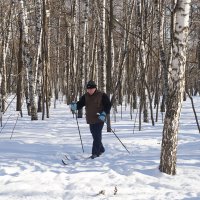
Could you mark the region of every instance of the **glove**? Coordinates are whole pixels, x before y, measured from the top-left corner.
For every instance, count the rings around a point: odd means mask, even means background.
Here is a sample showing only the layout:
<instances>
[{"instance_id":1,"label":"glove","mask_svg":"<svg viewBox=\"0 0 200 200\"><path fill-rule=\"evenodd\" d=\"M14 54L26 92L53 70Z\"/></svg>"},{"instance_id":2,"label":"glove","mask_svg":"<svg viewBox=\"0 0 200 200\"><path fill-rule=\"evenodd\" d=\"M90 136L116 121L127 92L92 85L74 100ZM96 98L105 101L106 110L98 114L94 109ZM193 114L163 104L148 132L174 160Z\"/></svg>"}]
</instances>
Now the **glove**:
<instances>
[{"instance_id":1,"label":"glove","mask_svg":"<svg viewBox=\"0 0 200 200\"><path fill-rule=\"evenodd\" d=\"M103 110L103 112L99 114L98 119L99 119L104 122L105 122L106 116L106 114Z\"/></svg>"},{"instance_id":2,"label":"glove","mask_svg":"<svg viewBox=\"0 0 200 200\"><path fill-rule=\"evenodd\" d=\"M74 102L73 101L70 105L71 111L76 111L77 109L77 104Z\"/></svg>"}]
</instances>

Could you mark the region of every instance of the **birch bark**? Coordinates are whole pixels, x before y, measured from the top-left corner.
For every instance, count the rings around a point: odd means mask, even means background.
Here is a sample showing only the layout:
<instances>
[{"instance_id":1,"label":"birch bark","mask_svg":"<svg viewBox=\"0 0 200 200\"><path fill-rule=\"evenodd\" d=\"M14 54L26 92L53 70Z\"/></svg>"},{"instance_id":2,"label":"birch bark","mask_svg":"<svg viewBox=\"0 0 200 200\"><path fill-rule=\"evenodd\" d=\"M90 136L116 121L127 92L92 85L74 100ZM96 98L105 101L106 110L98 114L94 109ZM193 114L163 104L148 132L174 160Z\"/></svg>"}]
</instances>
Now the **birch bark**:
<instances>
[{"instance_id":1,"label":"birch bark","mask_svg":"<svg viewBox=\"0 0 200 200\"><path fill-rule=\"evenodd\" d=\"M106 91L106 47L107 49L106 44L106 8L107 0L103 0L101 5L100 1L95 2L97 3L98 18L99 34L98 44L99 48L98 52L99 50L98 61L99 59L98 72L98 86L100 90L105 91Z\"/></svg>"},{"instance_id":2,"label":"birch bark","mask_svg":"<svg viewBox=\"0 0 200 200\"><path fill-rule=\"evenodd\" d=\"M89 73L88 69L89 69L88 65L89 44L89 40L88 36L89 38L88 31L88 22L89 6L89 0L85 0L84 2L85 6L84 15L84 31L83 36L84 34L83 39L83 61L84 77L84 85L86 85L89 76L88 75Z\"/></svg>"},{"instance_id":3,"label":"birch bark","mask_svg":"<svg viewBox=\"0 0 200 200\"><path fill-rule=\"evenodd\" d=\"M9 46L9 42L11 38L11 25L13 18L13 8L12 3L10 3L8 11L5 11L5 16L9 17L7 18L3 18L2 23L2 36L3 34L2 43L2 51L1 58L0 75L0 103L1 109L0 111L4 112L5 110L5 105L7 90L7 76L6 59L8 54Z\"/></svg>"},{"instance_id":4,"label":"birch bark","mask_svg":"<svg viewBox=\"0 0 200 200\"><path fill-rule=\"evenodd\" d=\"M22 15L23 33L23 54L25 67L27 71L28 77L28 85L30 102L31 110L31 120L38 120L36 105L35 96L35 78L33 68L33 59L31 55L30 56L29 45L28 27L27 24L27 14L26 9L24 5L24 0L20 0L21 11Z\"/></svg>"},{"instance_id":5,"label":"birch bark","mask_svg":"<svg viewBox=\"0 0 200 200\"><path fill-rule=\"evenodd\" d=\"M38 97L38 103L37 112L41 112L42 110L42 106L41 102L42 98L42 67L41 54L42 36L42 26L41 22L42 18L42 7L41 0L36 0L35 4L36 10L36 37L35 41L36 47L36 52L35 67L36 73L35 71L36 76L37 76L35 80L36 82L35 84L36 90Z\"/></svg>"},{"instance_id":6,"label":"birch bark","mask_svg":"<svg viewBox=\"0 0 200 200\"><path fill-rule=\"evenodd\" d=\"M176 15L175 21L175 25L173 45L172 63L169 67L169 74L170 72L169 80L169 84L168 95L166 105L166 113L164 123L162 143L161 151L160 164L159 168L161 172L166 173L170 175L176 175L176 159L178 139L177 137L178 131L180 114L181 110L185 85L185 76L186 54L186 49L188 33L189 21L190 4L191 0L177 0L175 9Z\"/></svg>"},{"instance_id":7,"label":"birch bark","mask_svg":"<svg viewBox=\"0 0 200 200\"><path fill-rule=\"evenodd\" d=\"M161 67L162 65L163 79L163 99L161 108L161 112L164 112L165 110L165 104L167 95L168 87L168 69L166 59L166 53L164 49L164 34L163 36L164 30L164 5L165 1L158 0L154 0L155 12L157 23L157 29L159 44L160 61Z\"/></svg>"},{"instance_id":8,"label":"birch bark","mask_svg":"<svg viewBox=\"0 0 200 200\"><path fill-rule=\"evenodd\" d=\"M197 55L198 67L200 70L200 26L198 29L198 40L197 51Z\"/></svg>"}]
</instances>

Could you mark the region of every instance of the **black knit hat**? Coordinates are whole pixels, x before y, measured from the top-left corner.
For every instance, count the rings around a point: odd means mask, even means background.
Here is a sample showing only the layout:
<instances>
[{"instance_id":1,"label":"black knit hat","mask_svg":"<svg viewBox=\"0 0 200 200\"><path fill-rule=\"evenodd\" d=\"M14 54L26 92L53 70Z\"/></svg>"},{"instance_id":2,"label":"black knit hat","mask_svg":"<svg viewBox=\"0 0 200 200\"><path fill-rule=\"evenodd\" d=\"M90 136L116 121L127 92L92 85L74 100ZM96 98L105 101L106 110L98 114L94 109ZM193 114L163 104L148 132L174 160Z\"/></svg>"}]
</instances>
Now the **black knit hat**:
<instances>
[{"instance_id":1,"label":"black knit hat","mask_svg":"<svg viewBox=\"0 0 200 200\"><path fill-rule=\"evenodd\" d=\"M86 88L88 89L95 88L96 88L96 85L94 81L92 80L90 80L87 84Z\"/></svg>"}]
</instances>

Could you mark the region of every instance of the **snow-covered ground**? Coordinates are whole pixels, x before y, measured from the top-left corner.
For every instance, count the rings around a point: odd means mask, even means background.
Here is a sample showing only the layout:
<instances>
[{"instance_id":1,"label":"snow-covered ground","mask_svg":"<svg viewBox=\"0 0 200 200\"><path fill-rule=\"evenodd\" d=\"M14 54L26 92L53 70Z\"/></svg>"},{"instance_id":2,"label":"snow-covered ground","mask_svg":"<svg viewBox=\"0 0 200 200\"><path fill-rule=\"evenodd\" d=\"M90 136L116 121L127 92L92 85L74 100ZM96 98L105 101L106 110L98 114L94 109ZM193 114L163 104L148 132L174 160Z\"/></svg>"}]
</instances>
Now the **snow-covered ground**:
<instances>
[{"instance_id":1,"label":"snow-covered ground","mask_svg":"<svg viewBox=\"0 0 200 200\"><path fill-rule=\"evenodd\" d=\"M122 120L119 112L117 115L117 121L114 123L114 118L111 114L112 128L130 152L129 155L113 133L106 133L106 126L104 126L103 135L103 141L106 151L102 156L93 160L78 160L73 162L66 166L61 163L62 154L68 153L71 157L85 157L90 156L92 140L88 126L85 122L85 119L78 119L85 152L82 156L82 150L76 120L71 113L69 107L61 101L57 102L56 110L52 107L50 111L50 119L41 120L41 115L39 121L31 121L24 110L22 119L14 109L14 106L10 106L7 112L3 116L3 122L0 133L0 200L88 200L92 199L135 200L151 200L200 199L200 138L192 110L190 101L189 100L183 104L179 136L179 142L177 160L177 175L171 176L159 172L158 168L159 164L163 124L161 116L154 127L150 124L142 124L142 131L138 131L138 118L133 134L133 129L135 121L136 111L133 114L133 120L130 119L129 110L123 107L123 116ZM194 98L197 114L200 119L200 97Z\"/></svg>"}]
</instances>

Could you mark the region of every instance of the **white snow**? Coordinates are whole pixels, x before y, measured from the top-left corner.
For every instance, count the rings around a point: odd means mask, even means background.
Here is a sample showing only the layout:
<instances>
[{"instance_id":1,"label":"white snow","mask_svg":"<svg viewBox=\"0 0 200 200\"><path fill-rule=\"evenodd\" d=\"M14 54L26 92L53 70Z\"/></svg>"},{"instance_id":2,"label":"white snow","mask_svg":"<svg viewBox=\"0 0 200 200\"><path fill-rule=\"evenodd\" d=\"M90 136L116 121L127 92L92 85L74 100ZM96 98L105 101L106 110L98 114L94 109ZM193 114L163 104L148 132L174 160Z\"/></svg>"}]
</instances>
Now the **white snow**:
<instances>
[{"instance_id":1,"label":"white snow","mask_svg":"<svg viewBox=\"0 0 200 200\"><path fill-rule=\"evenodd\" d=\"M112 127L131 154L128 153L114 135L115 134L106 132L106 125L104 126L103 135L103 141L106 151L102 156L93 160L81 160L75 161L65 167L61 162L62 155L67 153L72 157L86 157L90 155L91 151L92 140L88 125L85 122L85 118L78 119L85 152L82 156L82 150L76 120L71 113L69 107L60 100L57 103L56 108L50 107L50 119L41 120L41 114L38 121L31 121L25 110L25 104L23 110L23 115L22 119L12 104L3 116L3 122L0 133L0 200L91 200L89 199L102 200L161 200L200 199L200 191L199 187L200 179L200 138L189 98L183 105L180 125L178 150L177 159L177 175L173 176L162 173L158 170L160 159L160 155L163 123L161 115L154 128L150 123L142 125L142 131L138 131L138 118L136 121L136 126L133 134L136 111L133 114L133 120L130 119L128 108L123 107L123 119L118 112L116 123L111 113ZM196 97L194 100L198 117L200 114L200 98ZM113 193L116 188L117 190L116 194Z\"/></svg>"}]
</instances>

